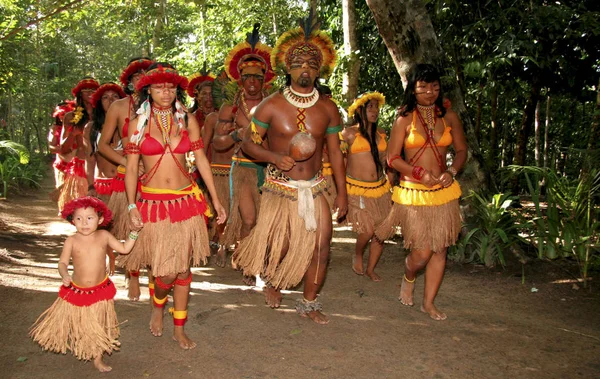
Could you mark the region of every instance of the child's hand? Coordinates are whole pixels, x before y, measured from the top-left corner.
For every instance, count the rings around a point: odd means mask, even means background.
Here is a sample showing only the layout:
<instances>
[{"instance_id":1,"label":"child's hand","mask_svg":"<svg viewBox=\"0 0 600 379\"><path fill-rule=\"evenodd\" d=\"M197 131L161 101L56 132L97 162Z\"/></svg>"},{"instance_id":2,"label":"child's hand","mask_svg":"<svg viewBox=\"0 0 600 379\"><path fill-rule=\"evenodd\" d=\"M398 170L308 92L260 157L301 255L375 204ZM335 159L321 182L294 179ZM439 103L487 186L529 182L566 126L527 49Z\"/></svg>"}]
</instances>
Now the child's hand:
<instances>
[{"instance_id":1,"label":"child's hand","mask_svg":"<svg viewBox=\"0 0 600 379\"><path fill-rule=\"evenodd\" d=\"M69 287L71 284L72 279L71 278L68 274L65 278L64 276L62 282L65 287Z\"/></svg>"}]
</instances>

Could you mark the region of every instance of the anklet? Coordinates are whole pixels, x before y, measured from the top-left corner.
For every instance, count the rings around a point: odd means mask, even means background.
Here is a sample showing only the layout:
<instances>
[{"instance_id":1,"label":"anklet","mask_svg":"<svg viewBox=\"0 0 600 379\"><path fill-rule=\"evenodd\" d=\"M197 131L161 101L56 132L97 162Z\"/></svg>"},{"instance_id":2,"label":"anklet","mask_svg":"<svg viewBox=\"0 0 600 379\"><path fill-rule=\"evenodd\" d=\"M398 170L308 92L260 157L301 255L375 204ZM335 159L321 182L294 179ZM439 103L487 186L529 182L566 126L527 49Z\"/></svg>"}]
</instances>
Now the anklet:
<instances>
[{"instance_id":1,"label":"anklet","mask_svg":"<svg viewBox=\"0 0 600 379\"><path fill-rule=\"evenodd\" d=\"M404 280L408 282L409 283L414 283L416 279L416 277L411 280L408 279L404 273Z\"/></svg>"},{"instance_id":2,"label":"anklet","mask_svg":"<svg viewBox=\"0 0 600 379\"><path fill-rule=\"evenodd\" d=\"M296 302L296 312L301 315L311 313L309 312L318 311L322 311L322 305L315 297L315 299L311 301L304 298L304 299L300 300L299 298Z\"/></svg>"}]
</instances>

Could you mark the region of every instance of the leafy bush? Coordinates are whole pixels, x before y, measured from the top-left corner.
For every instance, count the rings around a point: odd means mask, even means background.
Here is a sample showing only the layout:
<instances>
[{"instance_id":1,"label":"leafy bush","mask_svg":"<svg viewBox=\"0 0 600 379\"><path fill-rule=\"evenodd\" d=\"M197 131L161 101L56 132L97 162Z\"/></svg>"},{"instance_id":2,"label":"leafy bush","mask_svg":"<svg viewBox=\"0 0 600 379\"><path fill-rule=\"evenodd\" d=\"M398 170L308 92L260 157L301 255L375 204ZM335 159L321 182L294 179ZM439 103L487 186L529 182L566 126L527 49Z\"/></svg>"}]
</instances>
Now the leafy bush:
<instances>
[{"instance_id":1,"label":"leafy bush","mask_svg":"<svg viewBox=\"0 0 600 379\"><path fill-rule=\"evenodd\" d=\"M473 212L464 226L467 231L450 250L450 254L457 260L465 260L469 262L478 261L489 267L493 267L498 263L505 265L504 253L514 248L522 240L518 233L520 226L508 209L516 198L508 193L501 193L490 196L480 192L472 191L466 199Z\"/></svg>"},{"instance_id":2,"label":"leafy bush","mask_svg":"<svg viewBox=\"0 0 600 379\"><path fill-rule=\"evenodd\" d=\"M43 160L38 156L32 157L24 146L9 140L0 141L0 179L2 186L0 189L2 197L7 197L9 189L21 192L26 188L36 188L40 187L40 182L44 175L47 169Z\"/></svg>"}]
</instances>

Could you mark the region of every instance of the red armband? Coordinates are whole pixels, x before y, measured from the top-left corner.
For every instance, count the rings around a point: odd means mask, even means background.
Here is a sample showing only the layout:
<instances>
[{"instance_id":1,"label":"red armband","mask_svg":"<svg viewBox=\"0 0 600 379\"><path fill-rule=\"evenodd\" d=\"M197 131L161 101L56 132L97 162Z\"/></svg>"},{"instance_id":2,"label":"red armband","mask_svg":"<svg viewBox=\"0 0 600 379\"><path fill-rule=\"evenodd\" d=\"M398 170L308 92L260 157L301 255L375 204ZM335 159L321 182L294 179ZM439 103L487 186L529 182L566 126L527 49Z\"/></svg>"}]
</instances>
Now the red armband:
<instances>
[{"instance_id":1,"label":"red armband","mask_svg":"<svg viewBox=\"0 0 600 379\"><path fill-rule=\"evenodd\" d=\"M140 149L139 147L136 143L130 142L126 144L124 151L125 155L136 154L140 154Z\"/></svg>"},{"instance_id":2,"label":"red armband","mask_svg":"<svg viewBox=\"0 0 600 379\"><path fill-rule=\"evenodd\" d=\"M192 141L191 144L191 150L194 151L198 150L203 149L205 145L204 144L202 138L198 139L200 140Z\"/></svg>"},{"instance_id":3,"label":"red armband","mask_svg":"<svg viewBox=\"0 0 600 379\"><path fill-rule=\"evenodd\" d=\"M423 167L419 166L414 166L412 172L412 176L416 179L420 181L426 171Z\"/></svg>"},{"instance_id":4,"label":"red armband","mask_svg":"<svg viewBox=\"0 0 600 379\"><path fill-rule=\"evenodd\" d=\"M401 156L400 155L396 155L392 157L387 160L388 167L392 168L392 165L393 161L394 161L401 158Z\"/></svg>"}]
</instances>

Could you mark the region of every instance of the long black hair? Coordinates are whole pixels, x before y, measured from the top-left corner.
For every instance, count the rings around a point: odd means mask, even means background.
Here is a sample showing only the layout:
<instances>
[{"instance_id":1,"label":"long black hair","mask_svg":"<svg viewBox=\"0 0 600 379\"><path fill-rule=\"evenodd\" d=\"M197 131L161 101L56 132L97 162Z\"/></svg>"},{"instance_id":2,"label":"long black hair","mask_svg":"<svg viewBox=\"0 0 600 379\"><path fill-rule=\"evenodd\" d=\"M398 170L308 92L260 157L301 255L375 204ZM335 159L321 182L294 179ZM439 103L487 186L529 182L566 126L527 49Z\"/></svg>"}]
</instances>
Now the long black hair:
<instances>
[{"instance_id":1,"label":"long black hair","mask_svg":"<svg viewBox=\"0 0 600 379\"><path fill-rule=\"evenodd\" d=\"M368 131L368 123L369 123L366 110L369 103L377 100L370 100L365 104L357 109L354 115L354 120L358 125L358 131L363 137L369 141L370 149L372 157L376 166L377 172L379 174L383 172L383 167L380 160L378 148L377 144L378 126L377 121L371 124L370 133Z\"/></svg>"},{"instance_id":2,"label":"long black hair","mask_svg":"<svg viewBox=\"0 0 600 379\"><path fill-rule=\"evenodd\" d=\"M399 111L400 115L405 116L416 109L417 103L415 92L415 87L418 81L423 81L428 83L432 83L436 81L440 82L440 89L438 97L434 103L441 112L440 117L444 117L446 110L443 105L443 91L441 85L441 76L436 67L430 64L418 64L410 70L407 78L408 82L405 90L402 104Z\"/></svg>"},{"instance_id":3,"label":"long black hair","mask_svg":"<svg viewBox=\"0 0 600 379\"><path fill-rule=\"evenodd\" d=\"M76 100L76 106L75 111L77 110L77 106L83 108L83 115L81 119L76 123L72 123L73 126L77 126L81 125L85 126L90 119L90 115L88 114L83 100L82 93L83 90L81 90L77 93ZM86 76L81 79L84 80L89 79L94 80L96 79L90 76Z\"/></svg>"},{"instance_id":4,"label":"long black hair","mask_svg":"<svg viewBox=\"0 0 600 379\"><path fill-rule=\"evenodd\" d=\"M135 74L139 72L139 71L132 73L127 79L128 85L122 88L127 95L131 95L135 92L135 88L134 88L132 83L131 82L131 77ZM151 60L151 58L147 57L143 56L145 57L135 57L133 58L128 62L126 67L128 67L132 62L140 60Z\"/></svg>"},{"instance_id":5,"label":"long black hair","mask_svg":"<svg viewBox=\"0 0 600 379\"><path fill-rule=\"evenodd\" d=\"M92 127L90 131L90 140L92 149L91 154L92 156L97 149L97 140L98 136L102 131L102 127L104 123L105 119L106 113L103 108L102 103L102 98L99 98L94 106ZM113 82L108 82L103 84L113 84L118 86L119 85ZM118 127L115 131L119 132Z\"/></svg>"}]
</instances>

